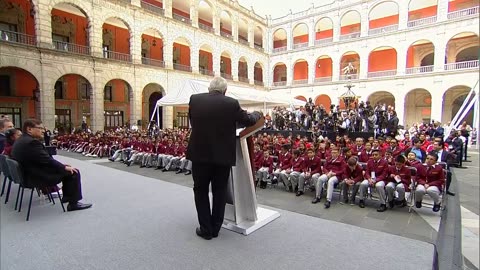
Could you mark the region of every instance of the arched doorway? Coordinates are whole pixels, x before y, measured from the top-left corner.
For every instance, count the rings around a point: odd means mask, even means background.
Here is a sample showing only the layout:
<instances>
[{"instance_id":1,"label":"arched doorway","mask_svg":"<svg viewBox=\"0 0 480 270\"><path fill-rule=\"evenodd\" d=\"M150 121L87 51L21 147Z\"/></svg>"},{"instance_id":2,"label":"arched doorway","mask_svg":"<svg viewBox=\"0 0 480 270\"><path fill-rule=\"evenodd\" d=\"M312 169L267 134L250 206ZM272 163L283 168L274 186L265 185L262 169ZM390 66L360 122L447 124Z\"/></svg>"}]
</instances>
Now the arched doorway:
<instances>
[{"instance_id":1,"label":"arched doorway","mask_svg":"<svg viewBox=\"0 0 480 270\"><path fill-rule=\"evenodd\" d=\"M134 124L137 124L135 119L133 119L134 105L131 101L133 97L133 91L129 83L123 80L119 79L113 79L108 82L104 87L104 113L105 121L104 125L105 129L111 129L125 126L129 127Z\"/></svg>"},{"instance_id":2,"label":"arched doorway","mask_svg":"<svg viewBox=\"0 0 480 270\"><path fill-rule=\"evenodd\" d=\"M405 124L411 126L415 123L429 123L431 120L431 106L432 98L430 93L425 89L414 89L407 94L405 98Z\"/></svg>"},{"instance_id":3,"label":"arched doorway","mask_svg":"<svg viewBox=\"0 0 480 270\"><path fill-rule=\"evenodd\" d=\"M158 100L164 96L164 91L163 87L155 83L150 83L144 87L142 95L142 127L147 128L150 120L152 117L155 110L156 104ZM163 126L163 109L164 108L160 107L158 112L160 127L161 129ZM156 119L155 115L153 119Z\"/></svg>"},{"instance_id":4,"label":"arched doorway","mask_svg":"<svg viewBox=\"0 0 480 270\"><path fill-rule=\"evenodd\" d=\"M442 122L447 123L451 121L455 115L456 115L471 89L472 88L463 85L459 85L450 88L446 91L443 97L443 105ZM466 115L464 119L468 124L472 126L473 122L473 107ZM472 94L468 102L469 102L475 97Z\"/></svg>"}]
</instances>

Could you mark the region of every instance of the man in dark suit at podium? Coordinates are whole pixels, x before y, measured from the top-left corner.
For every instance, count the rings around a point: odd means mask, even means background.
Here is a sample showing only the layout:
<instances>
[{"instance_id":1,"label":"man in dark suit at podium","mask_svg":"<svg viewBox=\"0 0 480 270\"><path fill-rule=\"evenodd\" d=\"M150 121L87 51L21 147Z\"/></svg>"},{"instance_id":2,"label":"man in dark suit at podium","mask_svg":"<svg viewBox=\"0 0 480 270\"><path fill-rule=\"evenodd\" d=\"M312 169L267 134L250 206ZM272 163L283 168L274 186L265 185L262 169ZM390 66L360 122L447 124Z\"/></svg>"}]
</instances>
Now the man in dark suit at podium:
<instances>
[{"instance_id":1,"label":"man in dark suit at podium","mask_svg":"<svg viewBox=\"0 0 480 270\"><path fill-rule=\"evenodd\" d=\"M238 101L225 95L227 88L227 81L220 77L216 77L210 83L209 92L190 96L189 109L189 116L191 128L191 134L187 151L187 159L192 160L192 175L194 182L194 198L200 227L196 228L196 234L209 241L212 237L217 237L223 223L227 192L227 185L232 166L236 163L236 133L237 123L244 126L252 126L262 117L261 113L257 112L250 114L241 109ZM210 212L209 189L210 183L212 183L213 206Z\"/></svg>"}]
</instances>

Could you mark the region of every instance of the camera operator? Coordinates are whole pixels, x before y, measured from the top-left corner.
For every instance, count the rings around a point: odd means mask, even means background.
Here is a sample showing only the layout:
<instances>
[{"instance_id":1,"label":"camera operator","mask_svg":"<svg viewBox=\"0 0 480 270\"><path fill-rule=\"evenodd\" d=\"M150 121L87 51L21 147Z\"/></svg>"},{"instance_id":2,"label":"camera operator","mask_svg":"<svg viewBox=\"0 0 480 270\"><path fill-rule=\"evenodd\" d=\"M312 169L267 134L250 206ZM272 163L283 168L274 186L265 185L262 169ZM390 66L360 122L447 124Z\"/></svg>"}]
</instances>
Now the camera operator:
<instances>
[{"instance_id":1,"label":"camera operator","mask_svg":"<svg viewBox=\"0 0 480 270\"><path fill-rule=\"evenodd\" d=\"M396 112L393 110L389 113L390 117L387 123L387 134L392 137L395 137L397 134L398 130L398 126L399 120L397 116L396 117Z\"/></svg>"}]
</instances>

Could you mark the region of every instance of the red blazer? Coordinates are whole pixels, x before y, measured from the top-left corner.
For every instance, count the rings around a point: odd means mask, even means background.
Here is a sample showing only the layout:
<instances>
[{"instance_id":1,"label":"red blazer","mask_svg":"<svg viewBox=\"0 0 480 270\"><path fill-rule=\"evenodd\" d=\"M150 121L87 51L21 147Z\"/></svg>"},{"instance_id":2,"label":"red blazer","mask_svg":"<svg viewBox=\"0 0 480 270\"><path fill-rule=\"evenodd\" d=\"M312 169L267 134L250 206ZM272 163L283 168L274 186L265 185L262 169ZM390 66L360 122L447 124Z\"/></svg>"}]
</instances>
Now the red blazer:
<instances>
[{"instance_id":1,"label":"red blazer","mask_svg":"<svg viewBox=\"0 0 480 270\"><path fill-rule=\"evenodd\" d=\"M364 149L359 156L359 162L361 162L365 163L369 161L371 158L372 160L372 152L367 153L365 149Z\"/></svg>"},{"instance_id":2,"label":"red blazer","mask_svg":"<svg viewBox=\"0 0 480 270\"><path fill-rule=\"evenodd\" d=\"M292 167L292 156L290 153L286 152L287 153L283 154L280 153L278 157L278 163L277 168L284 170L288 169Z\"/></svg>"},{"instance_id":3,"label":"red blazer","mask_svg":"<svg viewBox=\"0 0 480 270\"><path fill-rule=\"evenodd\" d=\"M331 171L334 172L339 180L342 179L343 174L344 170L344 166L346 166L346 164L344 160L340 155L339 157L335 159L331 158L327 159L324 166L323 171L326 174Z\"/></svg>"},{"instance_id":4,"label":"red blazer","mask_svg":"<svg viewBox=\"0 0 480 270\"><path fill-rule=\"evenodd\" d=\"M391 176L392 174L397 175L399 175L401 179L401 183L403 183L406 190L409 190L409 187L411 183L411 172L409 168L405 166L402 166L398 171L396 167L397 166L390 166L388 169L388 177L387 175L388 182L392 182L397 184L396 180L392 177Z\"/></svg>"},{"instance_id":5,"label":"red blazer","mask_svg":"<svg viewBox=\"0 0 480 270\"><path fill-rule=\"evenodd\" d=\"M174 146L173 144L171 145L166 145L165 148L165 152L163 152L167 155L174 155Z\"/></svg>"},{"instance_id":6,"label":"red blazer","mask_svg":"<svg viewBox=\"0 0 480 270\"><path fill-rule=\"evenodd\" d=\"M388 165L386 160L385 159L381 159L377 162L376 162L372 159L370 159L367 163L366 169L365 172L365 178L370 179L371 177L371 172L375 172L375 175L376 181L385 181L387 176L388 169Z\"/></svg>"},{"instance_id":7,"label":"red blazer","mask_svg":"<svg viewBox=\"0 0 480 270\"><path fill-rule=\"evenodd\" d=\"M260 166L259 168L263 167L267 167L269 168L268 172L271 173L273 172L273 157L269 156L266 160L264 157L261 161Z\"/></svg>"},{"instance_id":8,"label":"red blazer","mask_svg":"<svg viewBox=\"0 0 480 270\"><path fill-rule=\"evenodd\" d=\"M344 170L343 175L345 179L350 179L351 177L354 181L356 183L363 180L363 171L361 166L357 164L355 168L352 171L348 165L346 165Z\"/></svg>"},{"instance_id":9,"label":"red blazer","mask_svg":"<svg viewBox=\"0 0 480 270\"><path fill-rule=\"evenodd\" d=\"M423 186L426 182L426 169L424 165L420 162L416 160L412 161L407 163L409 163L409 166L417 168L416 169L416 176L414 177L417 184L422 184Z\"/></svg>"},{"instance_id":10,"label":"red blazer","mask_svg":"<svg viewBox=\"0 0 480 270\"><path fill-rule=\"evenodd\" d=\"M441 191L442 186L445 182L445 175L443 169L440 165L435 165L431 167L427 167L426 172L426 183L430 186L437 186Z\"/></svg>"},{"instance_id":11,"label":"red blazer","mask_svg":"<svg viewBox=\"0 0 480 270\"><path fill-rule=\"evenodd\" d=\"M325 151L317 150L317 155L321 160L323 159L325 160L331 158L331 154L329 149L328 151L327 148Z\"/></svg>"},{"instance_id":12,"label":"red blazer","mask_svg":"<svg viewBox=\"0 0 480 270\"><path fill-rule=\"evenodd\" d=\"M254 152L254 166L255 168L253 169L257 170L261 167L261 163L263 158L263 151L257 151L259 152Z\"/></svg>"},{"instance_id":13,"label":"red blazer","mask_svg":"<svg viewBox=\"0 0 480 270\"><path fill-rule=\"evenodd\" d=\"M296 159L292 157L292 171L298 172L302 172L304 167L304 161L302 157L300 156L296 158Z\"/></svg>"},{"instance_id":14,"label":"red blazer","mask_svg":"<svg viewBox=\"0 0 480 270\"><path fill-rule=\"evenodd\" d=\"M364 146L362 146L359 148L358 149L357 145L354 145L350 148L352 152L353 157L354 156L360 156L363 151L365 150Z\"/></svg>"},{"instance_id":15,"label":"red blazer","mask_svg":"<svg viewBox=\"0 0 480 270\"><path fill-rule=\"evenodd\" d=\"M387 150L391 150L392 151L392 155L394 159L395 158L403 153L404 150L399 146L398 146L396 147L395 148L395 149L390 148L392 147L387 148Z\"/></svg>"},{"instance_id":16,"label":"red blazer","mask_svg":"<svg viewBox=\"0 0 480 270\"><path fill-rule=\"evenodd\" d=\"M310 158L304 159L304 172L305 172L309 171L312 175L316 173L321 173L321 161L318 157L314 156L311 160Z\"/></svg>"}]
</instances>

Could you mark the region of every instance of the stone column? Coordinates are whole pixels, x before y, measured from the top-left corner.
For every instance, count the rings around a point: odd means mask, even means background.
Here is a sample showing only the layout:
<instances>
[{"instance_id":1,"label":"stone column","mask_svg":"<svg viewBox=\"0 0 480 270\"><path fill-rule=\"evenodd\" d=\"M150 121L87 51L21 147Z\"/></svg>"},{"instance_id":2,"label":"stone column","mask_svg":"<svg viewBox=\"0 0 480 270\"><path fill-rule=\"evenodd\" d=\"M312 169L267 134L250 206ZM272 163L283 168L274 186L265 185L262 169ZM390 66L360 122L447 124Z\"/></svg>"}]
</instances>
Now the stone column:
<instances>
[{"instance_id":1,"label":"stone column","mask_svg":"<svg viewBox=\"0 0 480 270\"><path fill-rule=\"evenodd\" d=\"M190 18L192 22L192 26L196 28L198 28L198 17L199 19L198 10L198 1L191 1L190 10Z\"/></svg>"},{"instance_id":2,"label":"stone column","mask_svg":"<svg viewBox=\"0 0 480 270\"><path fill-rule=\"evenodd\" d=\"M98 75L99 70L96 70L95 73L94 83L92 83L91 107L90 109L91 119L91 127L92 131L100 131L104 130L105 121L104 112L104 83L99 81L101 79Z\"/></svg>"},{"instance_id":3,"label":"stone column","mask_svg":"<svg viewBox=\"0 0 480 270\"><path fill-rule=\"evenodd\" d=\"M363 50L359 52L360 62L359 78L362 79L366 79L368 76L368 63L369 53L365 50Z\"/></svg>"},{"instance_id":4,"label":"stone column","mask_svg":"<svg viewBox=\"0 0 480 270\"><path fill-rule=\"evenodd\" d=\"M100 58L103 58L103 51L102 47L103 41L103 24L99 19L91 18L91 22L88 27L89 35L89 44L92 56Z\"/></svg>"},{"instance_id":5,"label":"stone column","mask_svg":"<svg viewBox=\"0 0 480 270\"><path fill-rule=\"evenodd\" d=\"M46 87L39 90L40 114L40 119L43 123L44 126L52 130L55 126L55 101L54 97L55 89L52 87L53 85L48 86L44 84L43 87Z\"/></svg>"},{"instance_id":6,"label":"stone column","mask_svg":"<svg viewBox=\"0 0 480 270\"><path fill-rule=\"evenodd\" d=\"M166 106L164 107L163 108L163 128L173 128L173 124L174 116L173 114L174 110L173 111L174 107L172 106Z\"/></svg>"},{"instance_id":7,"label":"stone column","mask_svg":"<svg viewBox=\"0 0 480 270\"><path fill-rule=\"evenodd\" d=\"M308 45L309 47L313 47L314 46L315 38L315 22L313 17L309 20L308 27L309 31L308 36L309 34Z\"/></svg>"},{"instance_id":8,"label":"stone column","mask_svg":"<svg viewBox=\"0 0 480 270\"><path fill-rule=\"evenodd\" d=\"M238 14L235 14L231 16L234 18L231 18L232 30L231 28L232 32L233 41L238 42L238 34L239 30L238 29Z\"/></svg>"},{"instance_id":9,"label":"stone column","mask_svg":"<svg viewBox=\"0 0 480 270\"><path fill-rule=\"evenodd\" d=\"M215 51L213 52L212 53L212 59L213 63L212 64L213 71L216 77L221 75L220 70L220 52L216 51Z\"/></svg>"},{"instance_id":10,"label":"stone column","mask_svg":"<svg viewBox=\"0 0 480 270\"><path fill-rule=\"evenodd\" d=\"M431 119L437 121L442 121L443 108L443 104L444 100L443 99L443 95L437 94L433 94L435 95L431 95ZM438 85L439 86L432 89L442 89L442 82L435 82L434 85Z\"/></svg>"},{"instance_id":11,"label":"stone column","mask_svg":"<svg viewBox=\"0 0 480 270\"><path fill-rule=\"evenodd\" d=\"M132 63L135 64L141 64L141 56L141 37L142 33L138 31L136 31L132 33L133 29L130 33L130 51L132 58Z\"/></svg>"},{"instance_id":12,"label":"stone column","mask_svg":"<svg viewBox=\"0 0 480 270\"><path fill-rule=\"evenodd\" d=\"M445 60L447 43L443 37L435 40L434 47L435 45L434 54L434 71L443 71L444 69Z\"/></svg>"},{"instance_id":13,"label":"stone column","mask_svg":"<svg viewBox=\"0 0 480 270\"><path fill-rule=\"evenodd\" d=\"M165 17L170 18L172 18L173 10L172 11L173 6L172 4L172 0L165 0L163 1L163 5L165 12Z\"/></svg>"},{"instance_id":14,"label":"stone column","mask_svg":"<svg viewBox=\"0 0 480 270\"><path fill-rule=\"evenodd\" d=\"M142 95L143 89L138 89L138 88L134 90L133 91L130 101L130 123L133 124L137 124L137 120L142 120Z\"/></svg>"},{"instance_id":15,"label":"stone column","mask_svg":"<svg viewBox=\"0 0 480 270\"><path fill-rule=\"evenodd\" d=\"M173 41L169 41L171 40L164 39L163 42L164 40L163 57L164 55L165 68L173 68Z\"/></svg>"},{"instance_id":16,"label":"stone column","mask_svg":"<svg viewBox=\"0 0 480 270\"><path fill-rule=\"evenodd\" d=\"M255 62L251 61L253 62L248 63L247 61L247 70L249 82L249 84L253 85L254 83L254 74L255 66Z\"/></svg>"},{"instance_id":17,"label":"stone column","mask_svg":"<svg viewBox=\"0 0 480 270\"><path fill-rule=\"evenodd\" d=\"M399 22L398 29L400 30L407 29L408 15L408 7L409 1L401 1L397 4L399 4Z\"/></svg>"},{"instance_id":18,"label":"stone column","mask_svg":"<svg viewBox=\"0 0 480 270\"><path fill-rule=\"evenodd\" d=\"M310 85L314 83L316 66L316 62L315 55L312 53L308 58L308 84L310 84Z\"/></svg>"},{"instance_id":19,"label":"stone column","mask_svg":"<svg viewBox=\"0 0 480 270\"><path fill-rule=\"evenodd\" d=\"M341 23L340 18L338 14L337 14L332 18L333 28L333 42L335 42L339 41L339 37L341 32Z\"/></svg>"},{"instance_id":20,"label":"stone column","mask_svg":"<svg viewBox=\"0 0 480 270\"><path fill-rule=\"evenodd\" d=\"M238 81L239 79L238 72L238 68L239 58L235 57L236 58L232 57L231 62L231 69L232 77L234 81Z\"/></svg>"},{"instance_id":21,"label":"stone column","mask_svg":"<svg viewBox=\"0 0 480 270\"><path fill-rule=\"evenodd\" d=\"M132 3L130 4L137 7L141 7L141 0L131 0L130 2Z\"/></svg>"},{"instance_id":22,"label":"stone column","mask_svg":"<svg viewBox=\"0 0 480 270\"><path fill-rule=\"evenodd\" d=\"M192 70L193 73L198 74L199 72L199 47L198 49L197 45L192 45L190 48L190 55Z\"/></svg>"},{"instance_id":23,"label":"stone column","mask_svg":"<svg viewBox=\"0 0 480 270\"><path fill-rule=\"evenodd\" d=\"M403 125L404 124L405 116L405 108L404 104L405 100L405 96L404 95L400 93L396 93L396 95L394 95L395 99L395 110L397 114L397 116L399 120L399 125Z\"/></svg>"},{"instance_id":24,"label":"stone column","mask_svg":"<svg viewBox=\"0 0 480 270\"><path fill-rule=\"evenodd\" d=\"M363 5L362 3L360 14L361 18L361 25L360 36L363 37L364 37L368 36L369 24L368 14L369 15L368 3L364 3Z\"/></svg>"},{"instance_id":25,"label":"stone column","mask_svg":"<svg viewBox=\"0 0 480 270\"><path fill-rule=\"evenodd\" d=\"M221 14L221 10L218 9L218 8L213 11L213 26L215 35L219 36L220 34L220 30Z\"/></svg>"},{"instance_id":26,"label":"stone column","mask_svg":"<svg viewBox=\"0 0 480 270\"><path fill-rule=\"evenodd\" d=\"M45 1L39 1L38 5L38 9L35 9L36 13L35 20L35 29L37 44L40 47L49 49L53 48L52 37L51 16L51 12L50 12L48 3ZM30 16L27 13L26 16Z\"/></svg>"},{"instance_id":27,"label":"stone column","mask_svg":"<svg viewBox=\"0 0 480 270\"><path fill-rule=\"evenodd\" d=\"M254 38L255 30L255 26L250 23L248 25L248 35L247 39L248 37L249 46L252 48L254 48Z\"/></svg>"},{"instance_id":28,"label":"stone column","mask_svg":"<svg viewBox=\"0 0 480 270\"><path fill-rule=\"evenodd\" d=\"M293 77L294 69L294 64L292 62L291 56L288 56L286 63L285 61L287 76L287 83L286 81L287 86L291 86L292 85L294 76Z\"/></svg>"},{"instance_id":29,"label":"stone column","mask_svg":"<svg viewBox=\"0 0 480 270\"><path fill-rule=\"evenodd\" d=\"M448 20L448 9L449 1L447 0L438 0L437 3L437 22L442 22Z\"/></svg>"},{"instance_id":30,"label":"stone column","mask_svg":"<svg viewBox=\"0 0 480 270\"><path fill-rule=\"evenodd\" d=\"M287 50L289 51L293 49L293 36L292 25L290 24L284 29L286 30L287 40ZM272 47L273 49L273 46Z\"/></svg>"},{"instance_id":31,"label":"stone column","mask_svg":"<svg viewBox=\"0 0 480 270\"><path fill-rule=\"evenodd\" d=\"M398 47L400 48L395 48L397 51L397 76L400 76L405 75L406 69L406 53L408 49L403 47Z\"/></svg>"},{"instance_id":32,"label":"stone column","mask_svg":"<svg viewBox=\"0 0 480 270\"><path fill-rule=\"evenodd\" d=\"M341 57L338 52L331 56L332 62L332 82L335 82L339 81L340 75L340 63Z\"/></svg>"}]
</instances>

